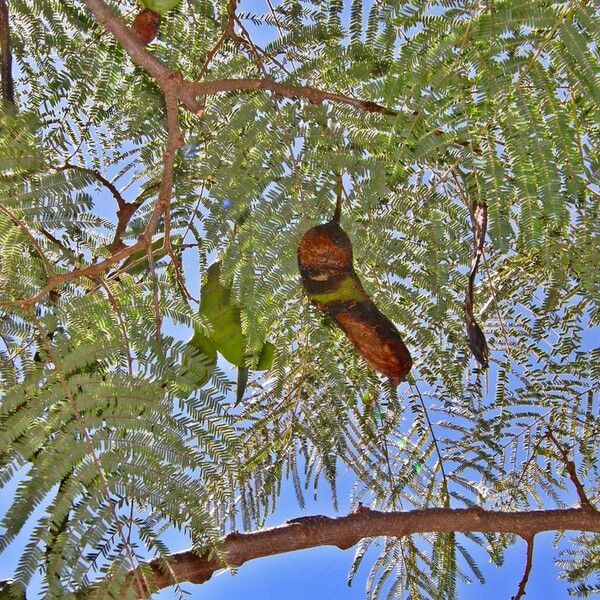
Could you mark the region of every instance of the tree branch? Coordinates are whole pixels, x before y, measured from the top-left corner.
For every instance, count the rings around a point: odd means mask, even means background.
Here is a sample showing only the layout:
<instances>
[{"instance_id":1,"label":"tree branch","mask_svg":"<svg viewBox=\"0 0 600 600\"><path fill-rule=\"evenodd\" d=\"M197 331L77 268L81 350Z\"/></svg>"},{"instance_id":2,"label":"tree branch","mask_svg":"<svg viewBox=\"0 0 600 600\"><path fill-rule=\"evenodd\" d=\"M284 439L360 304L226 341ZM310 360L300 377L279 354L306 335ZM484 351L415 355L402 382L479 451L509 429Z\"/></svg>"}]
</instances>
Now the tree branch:
<instances>
[{"instance_id":1,"label":"tree branch","mask_svg":"<svg viewBox=\"0 0 600 600\"><path fill-rule=\"evenodd\" d=\"M220 549L228 558L227 565L207 555L199 556L193 549L174 554L168 559L169 567L167 571L163 558L151 560L145 567L148 579L152 589L161 589L182 581L198 584L206 582L217 570L229 566L239 566L253 559L321 546L336 546L342 549L348 549L364 538L384 536L398 537L427 532L484 532L513 533L529 541L538 532L558 530L576 530L600 533L600 513L579 508L521 512L509 512L487 511L480 508L460 509L431 509L402 512L379 512L360 506L355 513L335 518L317 515L293 519L280 526L249 533L233 532L223 538ZM133 582L133 571L128 577L129 584Z\"/></svg>"},{"instance_id":2,"label":"tree branch","mask_svg":"<svg viewBox=\"0 0 600 600\"><path fill-rule=\"evenodd\" d=\"M6 0L0 0L0 58L1 62L0 67L0 73L2 100L15 106L14 83L12 73L12 58L10 37L9 18L8 8Z\"/></svg>"},{"instance_id":3,"label":"tree branch","mask_svg":"<svg viewBox=\"0 0 600 600\"><path fill-rule=\"evenodd\" d=\"M577 492L582 508L595 510L595 508L587 496L583 486L578 477L575 464L569 457L565 449L561 445L553 434L553 433L549 426L546 433L546 437L551 440L559 452L562 460L564 463L568 474Z\"/></svg>"},{"instance_id":4,"label":"tree branch","mask_svg":"<svg viewBox=\"0 0 600 600\"><path fill-rule=\"evenodd\" d=\"M519 585L517 593L511 600L520 600L526 593L525 591L531 571L533 558L534 536L530 536L532 537L525 539L527 546L526 559L526 563L524 573Z\"/></svg>"},{"instance_id":5,"label":"tree branch","mask_svg":"<svg viewBox=\"0 0 600 600\"><path fill-rule=\"evenodd\" d=\"M308 86L293 86L279 83L266 79L242 79L220 80L205 82L193 82L184 80L180 74L153 56L135 37L120 18L112 12L103 0L83 0L98 21L111 32L136 64L146 69L157 81L164 92L168 87L186 107L196 114L201 114L203 110L202 104L198 102L197 97L230 91L271 91L288 98L304 98L315 103L321 103L326 100L348 105L367 112L395 115L396 112L374 102L357 99L340 94L327 92Z\"/></svg>"},{"instance_id":6,"label":"tree branch","mask_svg":"<svg viewBox=\"0 0 600 600\"><path fill-rule=\"evenodd\" d=\"M478 507L466 509L433 509L387 512L375 511L360 505L354 513L341 517L330 517L319 515L296 518L276 527L247 533L233 532L223 538L218 550L228 557L226 564L206 552L202 555L192 549L173 554L166 558L156 558L127 575L125 586L134 589L137 572L140 568L152 592L183 582L201 584L209 580L215 572L223 568L238 566L255 559L320 546L335 546L341 549L348 549L364 538L381 537L400 537L429 532L475 532L516 534L528 541L526 568L515 600L523 595L531 569L533 550L533 537L543 531L572 530L600 533L600 512L582 508L513 512L488 511ZM86 588L75 593L78 599L94 599L95 588ZM8 581L0 582L0 591L4 586L19 585Z\"/></svg>"},{"instance_id":7,"label":"tree branch","mask_svg":"<svg viewBox=\"0 0 600 600\"><path fill-rule=\"evenodd\" d=\"M77 170L91 175L100 183L107 188L116 201L119 208L121 211L127 204L127 203L115 185L97 170L73 164L67 162L60 167L56 168L57 172L68 170Z\"/></svg>"},{"instance_id":8,"label":"tree branch","mask_svg":"<svg viewBox=\"0 0 600 600\"><path fill-rule=\"evenodd\" d=\"M191 94L195 97L212 95L223 92L240 91L270 91L282 96L290 98L304 98L315 104L319 104L325 101L330 101L351 106L366 112L394 115L398 114L397 112L374 102L354 98L336 93L328 92L309 86L297 86L280 83L267 79L252 79L238 79L218 80L202 82L183 82L182 86L184 94Z\"/></svg>"}]
</instances>

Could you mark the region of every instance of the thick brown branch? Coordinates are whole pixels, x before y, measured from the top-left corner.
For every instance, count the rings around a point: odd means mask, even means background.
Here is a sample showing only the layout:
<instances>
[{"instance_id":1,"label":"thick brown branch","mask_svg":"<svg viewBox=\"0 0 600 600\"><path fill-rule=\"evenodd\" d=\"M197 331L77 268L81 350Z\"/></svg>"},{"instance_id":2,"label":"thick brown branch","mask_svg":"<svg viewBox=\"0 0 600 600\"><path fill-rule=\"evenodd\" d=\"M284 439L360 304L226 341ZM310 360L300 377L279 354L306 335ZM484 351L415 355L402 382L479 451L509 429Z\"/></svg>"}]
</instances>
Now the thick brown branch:
<instances>
[{"instance_id":1,"label":"thick brown branch","mask_svg":"<svg viewBox=\"0 0 600 600\"><path fill-rule=\"evenodd\" d=\"M469 509L431 509L402 512L383 512L371 510L360 505L356 512L346 516L334 518L321 515L302 517L288 521L281 526L248 533L233 532L223 538L220 549L227 557L226 565L214 558L189 550L170 555L166 566L164 559L154 559L144 566L144 576L154 592L180 582L201 584L209 580L216 571L225 567L239 566L254 559L320 546L335 546L341 549L348 549L362 539L382 536L397 537L430 532L480 532L517 534L527 541L527 560L524 574L515 600L522 597L531 571L533 554L533 537L543 531L572 530L600 533L600 513L580 508L519 512L487 511L477 507ZM77 599L94 598L94 589L83 589L76 593ZM128 586L133 586L136 573L132 571L128 577ZM14 582L0 582L0 588L13 586Z\"/></svg>"},{"instance_id":2,"label":"thick brown branch","mask_svg":"<svg viewBox=\"0 0 600 600\"><path fill-rule=\"evenodd\" d=\"M15 106L14 83L12 73L12 57L10 35L8 6L5 0L0 0L0 75L2 96L2 100Z\"/></svg>"},{"instance_id":3,"label":"thick brown branch","mask_svg":"<svg viewBox=\"0 0 600 600\"><path fill-rule=\"evenodd\" d=\"M214 572L226 566L239 566L253 559L309 548L331 545L346 550L364 538L384 536L398 537L427 532L487 532L512 533L529 540L538 532L558 530L576 530L600 533L600 513L579 508L522 512L507 512L487 511L479 508L467 509L433 509L404 512L380 512L361 507L355 513L342 517L310 516L291 520L278 527L247 533L231 533L222 540L221 549L228 558L228 565L223 565L218 559L201 556L191 550L173 554L169 560L169 573L165 571L164 561L156 559L148 563L152 572L151 585L159 589L175 584L174 579L200 584L210 579Z\"/></svg>"},{"instance_id":4,"label":"thick brown branch","mask_svg":"<svg viewBox=\"0 0 600 600\"><path fill-rule=\"evenodd\" d=\"M516 595L512 597L512 600L519 600L527 593L525 592L532 566L533 558L534 536L526 539L527 546L526 559L526 563L524 573L522 578L519 584L518 590Z\"/></svg>"}]
</instances>

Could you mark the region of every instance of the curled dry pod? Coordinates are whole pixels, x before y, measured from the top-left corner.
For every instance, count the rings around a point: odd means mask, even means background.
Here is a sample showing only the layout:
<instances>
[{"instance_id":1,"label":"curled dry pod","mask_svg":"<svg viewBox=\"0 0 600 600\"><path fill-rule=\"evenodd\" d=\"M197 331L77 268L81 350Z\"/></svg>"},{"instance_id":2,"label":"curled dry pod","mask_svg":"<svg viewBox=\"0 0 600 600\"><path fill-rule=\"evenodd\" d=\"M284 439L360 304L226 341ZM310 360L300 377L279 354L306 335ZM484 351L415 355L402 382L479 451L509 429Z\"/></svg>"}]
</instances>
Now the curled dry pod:
<instances>
[{"instance_id":1,"label":"curled dry pod","mask_svg":"<svg viewBox=\"0 0 600 600\"><path fill-rule=\"evenodd\" d=\"M132 24L132 31L136 37L142 44L146 45L153 41L156 38L160 24L161 19L161 15L153 10L149 9L144 9L136 15Z\"/></svg>"},{"instance_id":2,"label":"curled dry pod","mask_svg":"<svg viewBox=\"0 0 600 600\"><path fill-rule=\"evenodd\" d=\"M406 377L412 365L412 359L395 325L377 308L364 289L353 267L352 245L348 236L336 221L311 228L304 234L298 249L298 263L304 288L311 302L320 310L332 318L343 331L364 359L377 371L388 377L392 385L397 385Z\"/></svg>"},{"instance_id":3,"label":"curled dry pod","mask_svg":"<svg viewBox=\"0 0 600 600\"><path fill-rule=\"evenodd\" d=\"M469 347L476 360L481 364L482 368L487 369L489 366L489 351L486 339L479 325L476 321L473 315L472 304L467 296L465 303L466 325Z\"/></svg>"}]
</instances>

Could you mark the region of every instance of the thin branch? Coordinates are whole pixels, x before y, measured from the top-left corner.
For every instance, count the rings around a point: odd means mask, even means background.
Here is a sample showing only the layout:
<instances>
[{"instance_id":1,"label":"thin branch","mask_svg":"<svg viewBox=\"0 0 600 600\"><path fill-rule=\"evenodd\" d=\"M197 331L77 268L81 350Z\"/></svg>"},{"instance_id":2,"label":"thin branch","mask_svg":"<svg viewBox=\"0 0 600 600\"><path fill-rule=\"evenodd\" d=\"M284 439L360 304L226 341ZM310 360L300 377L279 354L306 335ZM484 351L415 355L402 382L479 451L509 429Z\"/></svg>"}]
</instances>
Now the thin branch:
<instances>
[{"instance_id":1,"label":"thin branch","mask_svg":"<svg viewBox=\"0 0 600 600\"><path fill-rule=\"evenodd\" d=\"M355 513L335 518L320 515L303 517L291 520L280 526L248 533L233 532L223 538L219 548L227 557L227 565L205 553L189 550L174 554L168 560L172 573L164 573L164 558L149 561L148 581L152 589L161 589L179 582L187 581L198 584L206 582L218 570L229 566L239 566L253 559L321 546L336 546L342 549L348 549L364 538L387 536L400 538L414 534L430 532L462 532L509 533L518 535L528 540L538 533L545 531L564 530L590 531L600 533L600 513L579 508L552 510L516 512L487 511L480 508L458 509L432 509L408 511L380 512L360 506ZM128 575L128 585L133 585L134 571Z\"/></svg>"},{"instance_id":2,"label":"thin branch","mask_svg":"<svg viewBox=\"0 0 600 600\"><path fill-rule=\"evenodd\" d=\"M76 261L76 257L75 252L66 246L62 241L57 238L50 232L44 228L40 228L40 233L48 240L55 245L59 247L65 256L71 260Z\"/></svg>"},{"instance_id":3,"label":"thin branch","mask_svg":"<svg viewBox=\"0 0 600 600\"><path fill-rule=\"evenodd\" d=\"M186 97L191 93L193 97L213 95L217 93L239 91L271 91L278 95L289 98L303 98L315 104L320 104L325 101L330 101L351 106L360 110L367 112L391 115L397 115L397 112L374 102L354 98L341 94L325 91L309 86L297 86L276 82L269 79L236 79L218 80L203 82L185 82L182 86L182 99Z\"/></svg>"},{"instance_id":4,"label":"thin branch","mask_svg":"<svg viewBox=\"0 0 600 600\"><path fill-rule=\"evenodd\" d=\"M540 437L531 452L531 454L525 463L522 469L521 474L518 481L517 480L516 488L519 489L524 478L527 470L530 465L537 455L537 452L540 446L544 439L544 437Z\"/></svg>"},{"instance_id":5,"label":"thin branch","mask_svg":"<svg viewBox=\"0 0 600 600\"><path fill-rule=\"evenodd\" d=\"M233 39L235 36L234 26L235 22L235 12L237 5L237 0L230 0L228 6L228 16L226 25L222 34L206 56L205 62L198 75L198 79L200 80L205 76L208 71L209 66L212 60L223 44L228 39Z\"/></svg>"},{"instance_id":6,"label":"thin branch","mask_svg":"<svg viewBox=\"0 0 600 600\"><path fill-rule=\"evenodd\" d=\"M124 248L123 237L127 228L127 226L134 214L141 205L142 201L136 201L128 203L115 185L97 170L72 164L67 161L64 165L55 169L59 172L70 169L76 170L87 173L91 175L108 190L116 201L118 206L117 215L117 223L112 242L107 245L107 249L111 252L115 252Z\"/></svg>"},{"instance_id":7,"label":"thin branch","mask_svg":"<svg viewBox=\"0 0 600 600\"><path fill-rule=\"evenodd\" d=\"M524 573L519 585L517 593L511 600L519 600L526 594L525 590L530 574L532 566L533 557L534 541L534 535L525 539L527 545L526 562Z\"/></svg>"},{"instance_id":8,"label":"thin branch","mask_svg":"<svg viewBox=\"0 0 600 600\"><path fill-rule=\"evenodd\" d=\"M554 435L550 427L547 428L546 436L555 446L559 452L564 463L568 474L577 492L582 508L595 511L595 508L588 498L582 485L578 477L575 464L569 457L566 451L558 441Z\"/></svg>"},{"instance_id":9,"label":"thin branch","mask_svg":"<svg viewBox=\"0 0 600 600\"><path fill-rule=\"evenodd\" d=\"M97 170L66 162L65 164L55 170L59 172L67 170L76 170L90 174L99 182L110 191L111 194L115 199L121 211L128 204L114 184L105 177Z\"/></svg>"},{"instance_id":10,"label":"thin branch","mask_svg":"<svg viewBox=\"0 0 600 600\"><path fill-rule=\"evenodd\" d=\"M12 57L10 35L8 6L5 0L0 0L0 73L2 100L15 106L14 84L12 72Z\"/></svg>"},{"instance_id":11,"label":"thin branch","mask_svg":"<svg viewBox=\"0 0 600 600\"><path fill-rule=\"evenodd\" d=\"M147 247L147 241L141 236L136 243L120 250L111 255L104 260L94 264L62 274L56 274L49 278L46 284L38 293L31 297L26 299L0 302L0 306L11 307L20 307L25 309L34 305L40 301L50 292L66 282L75 280L84 277L94 280L100 273L134 253Z\"/></svg>"},{"instance_id":12,"label":"thin branch","mask_svg":"<svg viewBox=\"0 0 600 600\"><path fill-rule=\"evenodd\" d=\"M450 499L449 494L449 487L447 475L445 471L443 458L431 420L422 395L415 380L414 386L416 391L425 415L429 430L431 434L434 445L439 462L443 480L443 484L445 495L444 502L449 504ZM410 384L411 389L413 388L413 384Z\"/></svg>"}]
</instances>

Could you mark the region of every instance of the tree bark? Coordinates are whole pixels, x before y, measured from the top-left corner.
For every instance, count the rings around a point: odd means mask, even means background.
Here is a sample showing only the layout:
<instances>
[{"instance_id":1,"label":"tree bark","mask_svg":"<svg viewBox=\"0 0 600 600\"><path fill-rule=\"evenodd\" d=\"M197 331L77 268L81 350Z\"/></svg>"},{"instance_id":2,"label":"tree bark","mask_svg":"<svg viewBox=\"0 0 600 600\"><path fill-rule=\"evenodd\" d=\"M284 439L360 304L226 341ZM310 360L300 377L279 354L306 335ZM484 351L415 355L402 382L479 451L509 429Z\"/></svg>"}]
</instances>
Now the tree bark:
<instances>
[{"instance_id":1,"label":"tree bark","mask_svg":"<svg viewBox=\"0 0 600 600\"><path fill-rule=\"evenodd\" d=\"M429 532L479 532L515 534L528 540L542 531L573 530L600 533L600 512L590 507L520 512L487 511L477 507L468 509L431 509L402 512L379 512L360 506L353 514L335 518L320 515L297 518L276 527L248 533L233 532L223 538L219 550L227 556L227 565L217 559L189 550L173 554L168 559L170 572L166 572L164 559L153 559L148 563L151 573L149 584L152 591L164 588L179 582L204 583L218 570L230 566L239 566L253 559L321 546L336 546L342 549L348 549L364 538L384 536L397 537ZM128 581L133 581L133 573L129 573Z\"/></svg>"},{"instance_id":2,"label":"tree bark","mask_svg":"<svg viewBox=\"0 0 600 600\"><path fill-rule=\"evenodd\" d=\"M12 59L10 35L8 6L5 0L0 0L0 76L2 100L15 106L14 84L12 73Z\"/></svg>"},{"instance_id":3,"label":"tree bark","mask_svg":"<svg viewBox=\"0 0 600 600\"><path fill-rule=\"evenodd\" d=\"M397 538L414 534L437 532L479 532L515 534L530 542L537 533L547 531L570 530L600 533L600 512L593 507L513 512L488 511L478 507L466 509L431 509L389 512L375 511L360 505L354 513L341 517L309 516L292 519L277 527L246 533L232 532L223 538L218 549L226 558L226 563L201 551L188 550L173 554L165 558L154 558L140 568L151 593L181 582L201 584L209 580L215 572L223 568L239 566L254 559L322 546L335 546L341 549L348 549L364 538L385 536ZM95 590L87 587L74 594L80 600L94 598ZM20 583L11 581L0 581L0 592L14 586L16 591L21 591ZM135 590L134 578L141 573L129 572L124 585ZM529 557L527 575L531 567Z\"/></svg>"}]
</instances>

